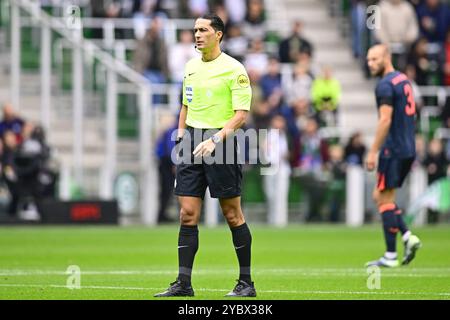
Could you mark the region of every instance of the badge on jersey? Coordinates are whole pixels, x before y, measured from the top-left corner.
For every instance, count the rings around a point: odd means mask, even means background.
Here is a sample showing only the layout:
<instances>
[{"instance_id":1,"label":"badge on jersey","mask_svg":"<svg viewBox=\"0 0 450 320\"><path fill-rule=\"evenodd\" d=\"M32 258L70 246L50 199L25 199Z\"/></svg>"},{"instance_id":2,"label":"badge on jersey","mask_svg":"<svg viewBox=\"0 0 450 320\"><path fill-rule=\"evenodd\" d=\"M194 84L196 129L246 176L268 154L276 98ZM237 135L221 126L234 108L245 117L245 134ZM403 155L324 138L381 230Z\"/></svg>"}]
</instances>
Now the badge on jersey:
<instances>
[{"instance_id":1,"label":"badge on jersey","mask_svg":"<svg viewBox=\"0 0 450 320\"><path fill-rule=\"evenodd\" d=\"M250 83L249 79L246 75L242 74L240 76L239 74L237 81L240 86L244 88L248 87Z\"/></svg>"},{"instance_id":2,"label":"badge on jersey","mask_svg":"<svg viewBox=\"0 0 450 320\"><path fill-rule=\"evenodd\" d=\"M188 102L191 103L193 99L193 87L191 86L186 86L185 89L185 95Z\"/></svg>"}]
</instances>

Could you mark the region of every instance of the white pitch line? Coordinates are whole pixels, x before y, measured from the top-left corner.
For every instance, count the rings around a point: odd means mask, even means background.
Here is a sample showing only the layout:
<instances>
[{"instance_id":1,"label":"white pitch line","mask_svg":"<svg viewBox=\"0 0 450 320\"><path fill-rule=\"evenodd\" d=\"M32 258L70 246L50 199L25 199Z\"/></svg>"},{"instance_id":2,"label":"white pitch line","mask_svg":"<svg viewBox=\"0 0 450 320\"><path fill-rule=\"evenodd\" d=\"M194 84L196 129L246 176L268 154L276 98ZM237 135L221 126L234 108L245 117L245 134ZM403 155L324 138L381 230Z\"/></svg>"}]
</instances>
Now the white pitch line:
<instances>
[{"instance_id":1,"label":"white pitch line","mask_svg":"<svg viewBox=\"0 0 450 320\"><path fill-rule=\"evenodd\" d=\"M354 277L366 276L366 269L308 269L300 268L298 269L257 269L252 271L255 275L274 274L278 276L300 276L323 277L331 276ZM446 278L450 277L450 272L443 274L441 273L450 270L446 268L414 269L396 269L382 270L382 277L407 277L418 278L425 277ZM175 270L87 270L81 270L81 275L173 275L178 272ZM32 270L4 269L0 271L0 276L23 276L46 275L67 275L66 271L58 270ZM231 268L227 269L194 270L192 274L199 275L233 274L237 271Z\"/></svg>"},{"instance_id":2,"label":"white pitch line","mask_svg":"<svg viewBox=\"0 0 450 320\"><path fill-rule=\"evenodd\" d=\"M130 287L125 287L103 286L81 286L80 289L98 289L119 290L163 290L163 288L152 288ZM37 284L0 284L0 287L27 287L34 288L32 287L45 288L65 288L69 290L68 286L62 285L53 285L41 284L43 285ZM77 291L77 288L72 290Z\"/></svg>"},{"instance_id":3,"label":"white pitch line","mask_svg":"<svg viewBox=\"0 0 450 320\"><path fill-rule=\"evenodd\" d=\"M255 270L264 271L280 272L285 271L319 272L359 272L357 271L365 272L366 268L365 267L357 268L308 268L306 267L294 268L255 268ZM408 270L408 271L419 272L425 271L426 272L441 272L445 271L450 273L450 268L446 267L420 268L402 267L398 267L400 268L384 269L383 270L395 271ZM91 272L121 272L125 273L130 272L148 272L161 271L161 269L151 268L149 269L142 269L114 270L94 270ZM0 273L5 272L13 271L28 272L51 272L56 271L60 272L62 269L56 270L30 269L0 269ZM211 270L221 272L230 270L230 268L217 268L211 267ZM159 267L164 269L164 266Z\"/></svg>"},{"instance_id":4,"label":"white pitch line","mask_svg":"<svg viewBox=\"0 0 450 320\"><path fill-rule=\"evenodd\" d=\"M341 295L392 295L425 296L443 296L450 297L450 292L426 292L386 291L382 292L376 291L331 291L309 290L258 290L259 293L295 294L301 294L334 295L336 294ZM127 287L105 286L82 286L79 290L84 289L118 290L133 290L137 291L156 290L163 290L166 288L138 287ZM35 287L42 288L65 288L69 290L67 286L61 285L35 284L0 284L0 287L27 287L31 288ZM210 292L227 292L227 289L216 289L198 288L197 291ZM75 293L78 290L73 289Z\"/></svg>"}]
</instances>

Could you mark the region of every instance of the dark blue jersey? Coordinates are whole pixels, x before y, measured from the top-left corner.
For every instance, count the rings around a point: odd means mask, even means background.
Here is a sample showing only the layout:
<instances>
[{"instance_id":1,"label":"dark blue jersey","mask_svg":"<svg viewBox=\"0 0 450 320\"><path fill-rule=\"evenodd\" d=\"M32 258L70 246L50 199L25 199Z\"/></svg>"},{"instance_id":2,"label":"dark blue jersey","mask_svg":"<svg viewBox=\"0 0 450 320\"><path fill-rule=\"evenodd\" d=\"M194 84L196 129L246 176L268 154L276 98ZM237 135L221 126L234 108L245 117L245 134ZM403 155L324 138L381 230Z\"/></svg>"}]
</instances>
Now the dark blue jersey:
<instances>
[{"instance_id":1,"label":"dark blue jersey","mask_svg":"<svg viewBox=\"0 0 450 320\"><path fill-rule=\"evenodd\" d=\"M379 81L376 88L377 109L382 105L387 105L393 108L392 120L389 132L383 145L380 152L380 156L393 156L401 158L415 157L415 120L416 108L411 85L406 75L397 71L388 74Z\"/></svg>"}]
</instances>

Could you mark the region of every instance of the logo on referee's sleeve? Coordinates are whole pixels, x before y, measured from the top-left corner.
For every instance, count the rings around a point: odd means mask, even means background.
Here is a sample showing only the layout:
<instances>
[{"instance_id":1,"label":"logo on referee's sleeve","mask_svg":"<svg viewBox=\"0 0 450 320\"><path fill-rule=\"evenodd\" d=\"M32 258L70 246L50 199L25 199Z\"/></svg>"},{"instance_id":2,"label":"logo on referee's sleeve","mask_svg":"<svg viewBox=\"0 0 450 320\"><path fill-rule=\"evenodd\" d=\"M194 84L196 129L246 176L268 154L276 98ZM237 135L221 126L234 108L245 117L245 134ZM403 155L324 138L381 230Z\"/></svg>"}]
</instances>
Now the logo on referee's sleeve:
<instances>
[{"instance_id":1,"label":"logo on referee's sleeve","mask_svg":"<svg viewBox=\"0 0 450 320\"><path fill-rule=\"evenodd\" d=\"M185 89L185 95L187 99L188 102L191 103L193 99L193 93L194 95L193 88L192 86L186 86Z\"/></svg>"},{"instance_id":2,"label":"logo on referee's sleeve","mask_svg":"<svg viewBox=\"0 0 450 320\"><path fill-rule=\"evenodd\" d=\"M242 74L240 76L239 74L237 81L239 85L240 86L244 88L248 87L250 83L249 79L246 75Z\"/></svg>"}]
</instances>

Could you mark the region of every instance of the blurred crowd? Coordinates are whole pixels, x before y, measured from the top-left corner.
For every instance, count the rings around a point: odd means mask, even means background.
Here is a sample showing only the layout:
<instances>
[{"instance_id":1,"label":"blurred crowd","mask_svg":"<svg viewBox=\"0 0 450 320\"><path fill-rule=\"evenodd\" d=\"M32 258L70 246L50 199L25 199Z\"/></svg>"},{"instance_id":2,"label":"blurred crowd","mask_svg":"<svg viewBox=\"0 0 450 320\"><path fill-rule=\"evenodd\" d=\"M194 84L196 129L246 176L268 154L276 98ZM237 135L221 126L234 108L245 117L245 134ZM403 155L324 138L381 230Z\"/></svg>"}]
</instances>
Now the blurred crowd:
<instances>
[{"instance_id":1,"label":"blurred crowd","mask_svg":"<svg viewBox=\"0 0 450 320\"><path fill-rule=\"evenodd\" d=\"M389 44L394 54L396 68L402 71L409 72L409 76L420 86L431 85L450 85L450 8L447 0L383 0L379 1L369 0L351 0L351 26L353 55L365 59L365 50L367 46L376 42ZM378 5L378 16L373 16L373 28L368 28L366 8L373 4ZM362 35L367 32L366 38Z\"/></svg>"},{"instance_id":2,"label":"blurred crowd","mask_svg":"<svg viewBox=\"0 0 450 320\"><path fill-rule=\"evenodd\" d=\"M341 91L339 82L334 78L331 66L324 65L319 67L313 64L314 49L312 44L303 33L302 21L294 21L290 35L284 39L278 39L275 53L266 47L267 33L264 23L265 10L263 1L232 1L243 11L240 15L227 10L226 1L216 3L216 10L226 23L226 35L223 45L223 50L241 61L245 66L250 76L253 92L251 118L246 127L261 129L276 129L283 134L270 136L263 145L269 150L281 150L276 154L266 154L271 163L276 162L280 169L276 175L264 177L264 188L269 208L268 212L287 211L289 187L293 176L298 178L308 199L307 220L318 220L341 221L345 174L347 165L362 166L366 148L361 133L356 132L345 142L338 137L326 138L320 134L320 128L338 125L338 114ZM450 14L445 4L435 0L429 0L413 4L400 0L383 0L380 4L382 22L381 29L375 30L374 41L393 43L394 58L397 68L404 71L414 84L418 107L424 104L418 86L433 84L445 84L446 63L450 65L450 34L447 30L450 22L446 14ZM417 164L426 167L429 183L449 175L450 143L443 140L434 139L420 148ZM197 54L192 49L193 35L190 30L182 32L182 40L176 46L177 67L171 70L178 70L180 82L184 63ZM284 64L289 64L293 70L292 78L284 83L280 72ZM287 213L268 217L270 223L285 225ZM442 113L443 126L449 126L450 98ZM369 4L364 1L352 1L352 10L359 10ZM355 59L366 55L360 50L362 43L354 43ZM249 28L248 15L258 17L254 19L253 28ZM440 46L438 52L433 52L433 45ZM408 16L399 22L404 10ZM166 69L170 78L170 66ZM418 140L423 139L418 131ZM320 215L325 210L327 217Z\"/></svg>"},{"instance_id":3,"label":"blurred crowd","mask_svg":"<svg viewBox=\"0 0 450 320\"><path fill-rule=\"evenodd\" d=\"M338 126L341 91L340 83L333 75L332 65L315 65L313 40L305 34L302 21L292 21L290 35L284 38L268 28L267 14L269 9L262 0L91 0L88 12L95 18L133 18L136 22L149 17L151 22L140 33L136 27L131 33L126 30L116 30L116 38L132 38L137 42L131 58L133 67L154 84L182 84L185 63L190 59L199 55L195 50L192 28L177 31L177 43L168 47L164 32L164 26L168 19L188 19L196 18L208 12L216 12L225 23L225 36L222 45L223 50L243 63L250 77L253 93L251 112L247 127L259 129L278 129L281 135L269 135L266 141L260 143L266 150L271 163L278 162L280 169L277 176L265 177L264 185L269 206L287 209L288 189L293 177L298 178L309 200L308 219L339 221L342 210L345 174L347 165L362 166L366 148L362 134L356 131L348 140L321 135L321 128ZM351 29L352 49L355 57L366 70L365 55L368 47L376 42L390 43L396 68L406 73L413 83L418 111L427 102L420 93L419 86L430 85L450 85L450 10L447 1L441 0L336 0L340 5L348 7ZM450 142L434 139L430 142L418 133L418 162L427 168L429 181L448 174L448 165L450 157ZM167 208L172 193L174 174L173 166L169 165L171 148L170 133L177 125L173 125L160 135L156 152L160 162L161 195L159 221L168 221ZM379 4L381 21L380 28L368 29L366 7L373 4ZM450 127L450 98L441 112L442 127ZM153 96L153 103L164 103L165 96L157 94ZM273 223L284 224L283 217L268 217ZM328 205L326 219L319 214L324 204ZM94 31L94 37L102 37L102 29ZM283 70L286 65L292 70L287 77ZM278 190L277 198L273 198L271 190ZM274 149L283 151L274 155L269 153Z\"/></svg>"},{"instance_id":4,"label":"blurred crowd","mask_svg":"<svg viewBox=\"0 0 450 320\"><path fill-rule=\"evenodd\" d=\"M16 114L11 104L8 103L3 106L3 116L0 122L0 211L6 212L11 218L19 218L27 220L39 220L39 204L42 199L55 197L57 176L56 172L49 167L50 152L50 148L47 144L44 129L40 126L34 124L23 119Z\"/></svg>"},{"instance_id":5,"label":"blurred crowd","mask_svg":"<svg viewBox=\"0 0 450 320\"><path fill-rule=\"evenodd\" d=\"M450 0L343 0L341 4L346 3L350 9L349 13L353 55L362 62L368 77L368 72L365 60L365 56L368 46L377 43L384 43L390 45L393 56L395 68L407 74L412 84L416 103L418 120L420 120L421 110L424 106L435 107L438 114L438 127L450 128L450 96L448 92L444 106L440 105L436 96L432 97L424 94L420 88L424 86L450 86ZM417 129L417 164L423 165L426 170L429 184L439 179L450 175L449 167L450 157L450 138L441 139L429 136L434 132L421 132L418 124ZM366 22L369 15L372 15L373 28L369 28ZM372 5L377 5L379 10L376 14L373 10L365 10Z\"/></svg>"},{"instance_id":6,"label":"blurred crowd","mask_svg":"<svg viewBox=\"0 0 450 320\"><path fill-rule=\"evenodd\" d=\"M354 56L361 59L366 70L365 56L368 46L377 43L385 43L390 45L394 60L395 67L406 74L412 82L419 117L421 108L425 105L437 105L436 97L424 96L419 86L450 86L450 1L446 0L383 0L379 1L369 0L352 0L350 10L352 48ZM366 7L377 4L380 23L376 24L376 18L374 15L374 28L368 28L366 22L367 16ZM450 102L447 97L446 106L440 106L440 116L443 127L450 128Z\"/></svg>"}]
</instances>

